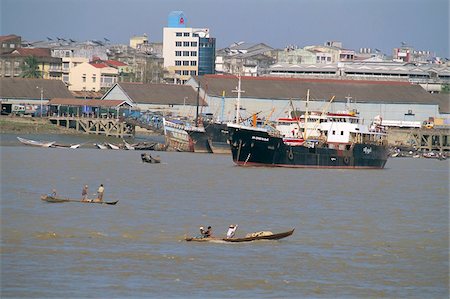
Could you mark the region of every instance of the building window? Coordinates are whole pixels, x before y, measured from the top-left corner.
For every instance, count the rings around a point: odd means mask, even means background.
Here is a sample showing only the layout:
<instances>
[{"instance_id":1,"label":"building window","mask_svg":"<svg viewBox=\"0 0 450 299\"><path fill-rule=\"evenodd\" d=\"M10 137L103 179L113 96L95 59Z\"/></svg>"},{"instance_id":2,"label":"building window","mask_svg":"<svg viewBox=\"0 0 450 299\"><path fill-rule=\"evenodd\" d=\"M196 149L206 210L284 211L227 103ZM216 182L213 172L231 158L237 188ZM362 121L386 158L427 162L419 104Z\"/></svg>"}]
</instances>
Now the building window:
<instances>
[{"instance_id":1,"label":"building window","mask_svg":"<svg viewBox=\"0 0 450 299\"><path fill-rule=\"evenodd\" d=\"M179 37L183 36L182 35L182 32L176 32L176 36Z\"/></svg>"},{"instance_id":2,"label":"building window","mask_svg":"<svg viewBox=\"0 0 450 299\"><path fill-rule=\"evenodd\" d=\"M189 61L183 61L183 66L189 66Z\"/></svg>"},{"instance_id":3,"label":"building window","mask_svg":"<svg viewBox=\"0 0 450 299\"><path fill-rule=\"evenodd\" d=\"M64 70L68 70L69 68L69 62L63 62L63 68Z\"/></svg>"},{"instance_id":4,"label":"building window","mask_svg":"<svg viewBox=\"0 0 450 299\"><path fill-rule=\"evenodd\" d=\"M191 42L191 47L197 47L197 42Z\"/></svg>"},{"instance_id":5,"label":"building window","mask_svg":"<svg viewBox=\"0 0 450 299\"><path fill-rule=\"evenodd\" d=\"M185 37L189 37L190 36L189 32L184 32L183 36Z\"/></svg>"},{"instance_id":6,"label":"building window","mask_svg":"<svg viewBox=\"0 0 450 299\"><path fill-rule=\"evenodd\" d=\"M176 44L175 46L177 47L181 47L182 43L181 41L176 41L175 45Z\"/></svg>"},{"instance_id":7,"label":"building window","mask_svg":"<svg viewBox=\"0 0 450 299\"><path fill-rule=\"evenodd\" d=\"M190 75L192 76L196 76L197 72L195 70L191 70L193 71L190 71Z\"/></svg>"},{"instance_id":8,"label":"building window","mask_svg":"<svg viewBox=\"0 0 450 299\"><path fill-rule=\"evenodd\" d=\"M82 82L86 82L86 74L83 74L82 78Z\"/></svg>"},{"instance_id":9,"label":"building window","mask_svg":"<svg viewBox=\"0 0 450 299\"><path fill-rule=\"evenodd\" d=\"M190 52L191 56L195 56L193 57L197 56L197 52L196 51L192 51Z\"/></svg>"},{"instance_id":10,"label":"building window","mask_svg":"<svg viewBox=\"0 0 450 299\"><path fill-rule=\"evenodd\" d=\"M179 75L181 75L181 70L175 70L175 73Z\"/></svg>"},{"instance_id":11,"label":"building window","mask_svg":"<svg viewBox=\"0 0 450 299\"><path fill-rule=\"evenodd\" d=\"M190 43L191 42L188 42L184 41L183 44L184 47L189 47Z\"/></svg>"},{"instance_id":12,"label":"building window","mask_svg":"<svg viewBox=\"0 0 450 299\"><path fill-rule=\"evenodd\" d=\"M189 51L183 51L183 56L189 56Z\"/></svg>"},{"instance_id":13,"label":"building window","mask_svg":"<svg viewBox=\"0 0 450 299\"><path fill-rule=\"evenodd\" d=\"M190 65L193 66L197 66L197 61L190 61Z\"/></svg>"},{"instance_id":14,"label":"building window","mask_svg":"<svg viewBox=\"0 0 450 299\"><path fill-rule=\"evenodd\" d=\"M175 63L176 66L181 66L182 62L180 60L176 60Z\"/></svg>"},{"instance_id":15,"label":"building window","mask_svg":"<svg viewBox=\"0 0 450 299\"><path fill-rule=\"evenodd\" d=\"M96 74L93 74L92 78L92 82L95 83L96 83Z\"/></svg>"},{"instance_id":16,"label":"building window","mask_svg":"<svg viewBox=\"0 0 450 299\"><path fill-rule=\"evenodd\" d=\"M183 72L183 75L187 75L185 76L189 75L189 71L187 70L183 70L182 74Z\"/></svg>"},{"instance_id":17,"label":"building window","mask_svg":"<svg viewBox=\"0 0 450 299\"><path fill-rule=\"evenodd\" d=\"M175 54L175 56L181 56L181 51L176 51Z\"/></svg>"}]
</instances>

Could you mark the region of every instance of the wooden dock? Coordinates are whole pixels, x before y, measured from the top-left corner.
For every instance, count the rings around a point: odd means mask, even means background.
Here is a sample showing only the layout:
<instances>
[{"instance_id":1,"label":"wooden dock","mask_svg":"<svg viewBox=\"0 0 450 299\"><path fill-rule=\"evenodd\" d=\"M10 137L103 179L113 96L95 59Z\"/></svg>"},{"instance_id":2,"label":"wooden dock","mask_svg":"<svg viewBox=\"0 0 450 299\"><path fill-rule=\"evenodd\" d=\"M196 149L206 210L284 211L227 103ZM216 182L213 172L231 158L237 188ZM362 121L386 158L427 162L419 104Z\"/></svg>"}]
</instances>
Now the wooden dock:
<instances>
[{"instance_id":1,"label":"wooden dock","mask_svg":"<svg viewBox=\"0 0 450 299\"><path fill-rule=\"evenodd\" d=\"M448 152L450 151L450 128L437 128L429 129L422 128L418 129L393 129L389 130L388 134L393 137L387 137L391 138L390 145L404 145L413 147L417 150L422 151L427 151Z\"/></svg>"},{"instance_id":2,"label":"wooden dock","mask_svg":"<svg viewBox=\"0 0 450 299\"><path fill-rule=\"evenodd\" d=\"M119 119L113 118L100 118L90 117L68 116L50 116L48 118L51 123L62 127L74 129L78 131L90 134L110 136L119 137L121 138L134 136L135 132L135 128L134 125L125 122Z\"/></svg>"}]
</instances>

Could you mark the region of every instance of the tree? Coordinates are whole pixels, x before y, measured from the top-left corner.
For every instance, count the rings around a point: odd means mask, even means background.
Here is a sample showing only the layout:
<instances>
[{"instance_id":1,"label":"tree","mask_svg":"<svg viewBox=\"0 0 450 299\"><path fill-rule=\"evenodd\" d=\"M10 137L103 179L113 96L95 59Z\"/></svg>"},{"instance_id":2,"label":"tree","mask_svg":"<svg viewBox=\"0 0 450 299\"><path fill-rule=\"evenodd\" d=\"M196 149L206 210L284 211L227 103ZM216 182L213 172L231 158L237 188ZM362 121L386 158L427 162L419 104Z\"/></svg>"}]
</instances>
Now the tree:
<instances>
[{"instance_id":1,"label":"tree","mask_svg":"<svg viewBox=\"0 0 450 299\"><path fill-rule=\"evenodd\" d=\"M38 61L35 56L29 56L25 58L24 63L21 68L22 68L22 75L20 75L24 78L41 78L41 71L39 71L38 62Z\"/></svg>"}]
</instances>

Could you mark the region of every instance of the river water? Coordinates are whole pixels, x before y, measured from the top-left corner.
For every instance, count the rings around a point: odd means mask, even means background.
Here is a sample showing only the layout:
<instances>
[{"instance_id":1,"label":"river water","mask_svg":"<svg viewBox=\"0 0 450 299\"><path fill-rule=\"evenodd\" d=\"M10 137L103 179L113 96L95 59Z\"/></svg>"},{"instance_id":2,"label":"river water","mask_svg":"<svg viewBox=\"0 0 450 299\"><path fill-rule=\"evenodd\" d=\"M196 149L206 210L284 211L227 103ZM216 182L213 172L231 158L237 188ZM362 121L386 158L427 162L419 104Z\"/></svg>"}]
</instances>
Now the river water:
<instances>
[{"instance_id":1,"label":"river water","mask_svg":"<svg viewBox=\"0 0 450 299\"><path fill-rule=\"evenodd\" d=\"M67 149L47 149L22 146L6 141L1 147L1 297L80 298L134 298L138 297L233 298L448 298L449 290L449 161L399 158L390 160L384 170L353 170L242 168L233 165L230 156L202 154L159 152L163 164L142 164L139 151L98 150L93 148ZM222 244L184 242L183 237L197 234L199 226L213 225L214 235L224 235L230 223L239 223L238 235L261 230L280 232L295 227L295 233L291 237L278 241L262 241L250 243ZM82 185L89 184L91 195L102 182L105 186L104 200L120 200L116 206L73 203L54 204L42 202L38 197L55 187L60 195L76 198L81 196Z\"/></svg>"}]
</instances>

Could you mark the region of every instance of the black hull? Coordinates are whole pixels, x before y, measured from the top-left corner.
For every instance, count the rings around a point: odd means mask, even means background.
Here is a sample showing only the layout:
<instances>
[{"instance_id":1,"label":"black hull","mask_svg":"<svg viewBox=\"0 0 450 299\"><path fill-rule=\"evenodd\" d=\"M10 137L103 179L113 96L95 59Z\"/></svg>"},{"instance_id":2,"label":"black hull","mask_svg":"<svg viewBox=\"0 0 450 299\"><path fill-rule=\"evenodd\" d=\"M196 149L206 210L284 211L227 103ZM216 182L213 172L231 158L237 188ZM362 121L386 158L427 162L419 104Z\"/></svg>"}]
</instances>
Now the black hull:
<instances>
[{"instance_id":1,"label":"black hull","mask_svg":"<svg viewBox=\"0 0 450 299\"><path fill-rule=\"evenodd\" d=\"M330 148L326 145L313 147L301 146L294 146L286 145L281 138L272 136L268 132L261 130L255 130L240 126L232 126L228 127L230 135L230 142L233 161L238 165L243 166L295 167L302 168L366 168L381 169L385 166L388 156L388 146L372 144L354 144L347 149L341 150Z\"/></svg>"},{"instance_id":2,"label":"black hull","mask_svg":"<svg viewBox=\"0 0 450 299\"><path fill-rule=\"evenodd\" d=\"M186 129L186 131L191 139L193 143L193 146L194 152L199 153L213 153L213 152L209 144L208 138L205 131L199 131Z\"/></svg>"},{"instance_id":3,"label":"black hull","mask_svg":"<svg viewBox=\"0 0 450 299\"><path fill-rule=\"evenodd\" d=\"M203 123L209 142L210 147L213 153L218 154L230 154L229 136L228 132L227 123L220 123L208 122L204 121Z\"/></svg>"}]
</instances>

